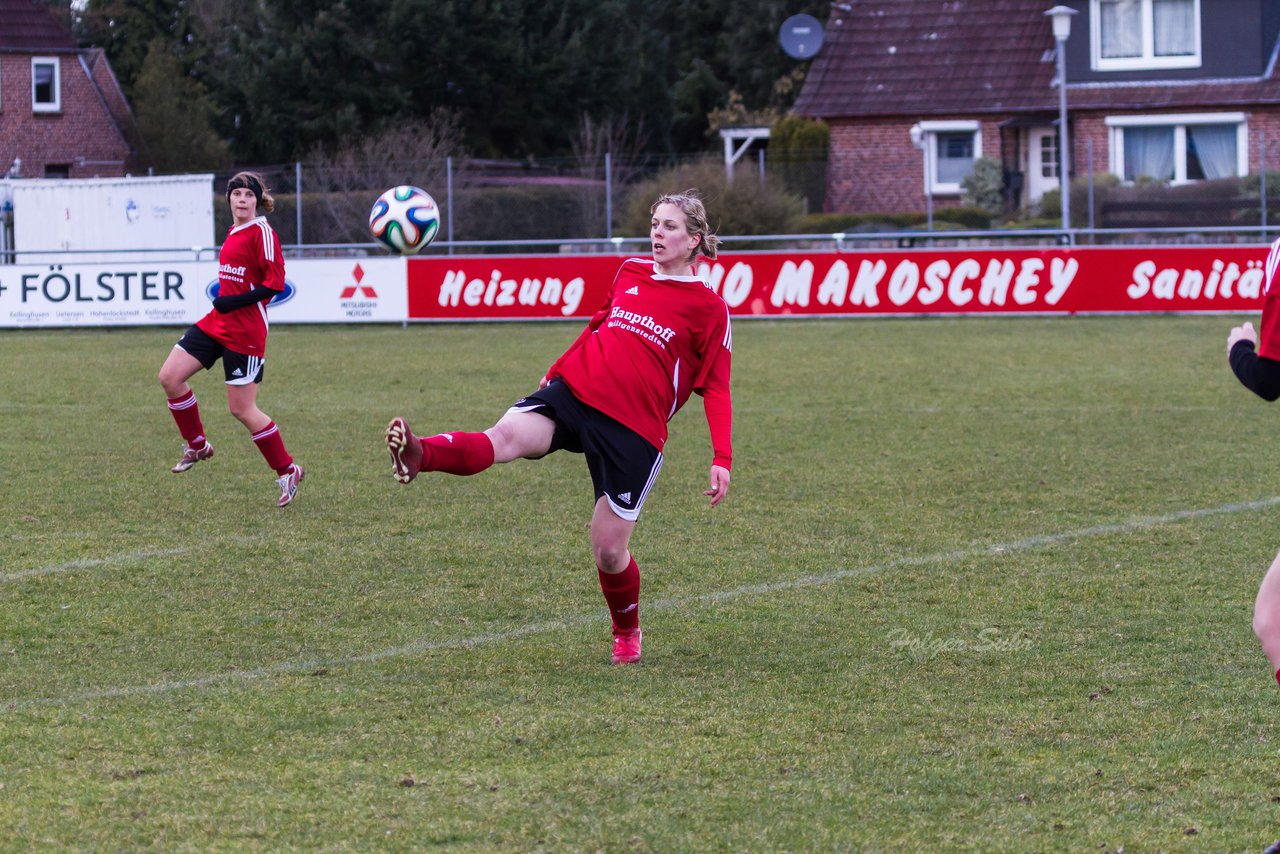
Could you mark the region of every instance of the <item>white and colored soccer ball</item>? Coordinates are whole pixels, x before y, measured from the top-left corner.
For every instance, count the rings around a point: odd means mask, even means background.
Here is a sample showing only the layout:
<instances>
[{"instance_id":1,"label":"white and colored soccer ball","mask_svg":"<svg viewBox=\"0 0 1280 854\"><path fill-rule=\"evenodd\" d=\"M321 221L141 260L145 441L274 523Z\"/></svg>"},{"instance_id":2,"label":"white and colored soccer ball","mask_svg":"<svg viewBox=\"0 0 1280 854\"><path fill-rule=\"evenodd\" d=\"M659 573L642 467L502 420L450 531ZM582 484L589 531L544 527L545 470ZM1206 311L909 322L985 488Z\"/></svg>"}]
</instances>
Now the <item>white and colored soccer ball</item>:
<instances>
[{"instance_id":1,"label":"white and colored soccer ball","mask_svg":"<svg viewBox=\"0 0 1280 854\"><path fill-rule=\"evenodd\" d=\"M414 186L402 185L388 190L381 195L374 204L370 213L369 226L373 237L392 250L404 255L412 255L418 253L433 241L439 231L440 213L437 204L427 192Z\"/></svg>"}]
</instances>

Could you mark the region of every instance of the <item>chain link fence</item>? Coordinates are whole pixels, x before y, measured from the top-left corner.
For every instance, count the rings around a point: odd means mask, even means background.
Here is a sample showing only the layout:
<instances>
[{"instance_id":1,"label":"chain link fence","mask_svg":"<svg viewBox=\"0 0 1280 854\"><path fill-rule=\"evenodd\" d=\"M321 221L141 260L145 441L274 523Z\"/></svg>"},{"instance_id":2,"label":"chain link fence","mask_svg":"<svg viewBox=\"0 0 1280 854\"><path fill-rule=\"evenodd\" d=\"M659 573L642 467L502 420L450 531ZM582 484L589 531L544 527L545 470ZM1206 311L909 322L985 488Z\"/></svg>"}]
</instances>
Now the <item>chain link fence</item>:
<instances>
[{"instance_id":1,"label":"chain link fence","mask_svg":"<svg viewBox=\"0 0 1280 854\"><path fill-rule=\"evenodd\" d=\"M285 245L335 246L370 242L367 217L375 200L385 189L406 183L430 192L441 209L440 243L563 241L602 240L646 236L655 179L668 174L667 191L687 189L680 180L695 182L715 215L715 200L731 192L787 190L801 210L821 210L821 194L825 176L825 152L808 160L774 164L761 154L728 170L719 154L700 155L672 160L646 157L534 158L519 161L445 157L404 162L302 162L243 168L261 174L276 202L271 222ZM215 209L215 234L225 234L231 215L220 197ZM219 191L238 169L215 173L215 186Z\"/></svg>"}]
</instances>

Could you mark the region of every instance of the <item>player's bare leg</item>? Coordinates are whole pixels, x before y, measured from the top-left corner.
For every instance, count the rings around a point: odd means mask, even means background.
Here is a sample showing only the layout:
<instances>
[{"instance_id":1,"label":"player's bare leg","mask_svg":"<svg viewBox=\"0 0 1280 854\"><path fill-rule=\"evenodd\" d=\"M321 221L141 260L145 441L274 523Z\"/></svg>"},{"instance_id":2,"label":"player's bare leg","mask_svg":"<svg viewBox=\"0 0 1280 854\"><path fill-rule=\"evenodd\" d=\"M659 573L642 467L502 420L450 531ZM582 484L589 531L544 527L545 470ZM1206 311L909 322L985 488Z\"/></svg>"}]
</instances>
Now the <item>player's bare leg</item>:
<instances>
[{"instance_id":1,"label":"player's bare leg","mask_svg":"<svg viewBox=\"0 0 1280 854\"><path fill-rule=\"evenodd\" d=\"M545 456L549 452L555 431L555 423L547 416L534 412L508 410L497 423L484 432L493 445L495 463L503 463L522 458L535 459Z\"/></svg>"},{"instance_id":2,"label":"player's bare leg","mask_svg":"<svg viewBox=\"0 0 1280 854\"><path fill-rule=\"evenodd\" d=\"M1280 555L1276 556L1261 584L1256 598L1253 619L1253 629L1271 665L1272 672L1277 674L1277 680L1280 681Z\"/></svg>"}]
</instances>

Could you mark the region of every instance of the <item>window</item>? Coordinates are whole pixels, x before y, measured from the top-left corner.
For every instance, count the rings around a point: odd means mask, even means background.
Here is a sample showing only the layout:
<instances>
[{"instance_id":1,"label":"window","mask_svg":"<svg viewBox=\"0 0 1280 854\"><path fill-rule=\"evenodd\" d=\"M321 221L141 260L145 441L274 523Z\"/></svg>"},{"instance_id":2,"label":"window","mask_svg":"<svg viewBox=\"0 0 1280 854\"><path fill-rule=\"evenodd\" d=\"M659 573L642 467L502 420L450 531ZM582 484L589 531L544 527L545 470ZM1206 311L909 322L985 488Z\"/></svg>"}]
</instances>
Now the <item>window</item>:
<instances>
[{"instance_id":1,"label":"window","mask_svg":"<svg viewBox=\"0 0 1280 854\"><path fill-rule=\"evenodd\" d=\"M1046 134L1039 137L1040 155L1039 159L1041 178L1058 179L1058 156L1059 140L1057 134Z\"/></svg>"},{"instance_id":2,"label":"window","mask_svg":"<svg viewBox=\"0 0 1280 854\"><path fill-rule=\"evenodd\" d=\"M975 160L981 156L981 131L978 123L971 121L947 122L927 122L919 123L925 135L926 168L931 179L930 194L957 194L961 192L960 182L972 171Z\"/></svg>"},{"instance_id":3,"label":"window","mask_svg":"<svg viewBox=\"0 0 1280 854\"><path fill-rule=\"evenodd\" d=\"M1091 48L1093 69L1103 71L1200 67L1201 63L1200 0L1091 0Z\"/></svg>"},{"instance_id":4,"label":"window","mask_svg":"<svg viewBox=\"0 0 1280 854\"><path fill-rule=\"evenodd\" d=\"M1247 174L1247 133L1243 113L1113 117L1106 120L1111 136L1111 170L1127 182L1146 179L1178 184Z\"/></svg>"},{"instance_id":5,"label":"window","mask_svg":"<svg viewBox=\"0 0 1280 854\"><path fill-rule=\"evenodd\" d=\"M49 163L45 167L44 178L52 178L65 179L70 178L71 170L71 164L64 163L60 164Z\"/></svg>"},{"instance_id":6,"label":"window","mask_svg":"<svg viewBox=\"0 0 1280 854\"><path fill-rule=\"evenodd\" d=\"M61 107L60 70L58 58L36 57L32 60L32 98L33 112L59 112Z\"/></svg>"}]
</instances>

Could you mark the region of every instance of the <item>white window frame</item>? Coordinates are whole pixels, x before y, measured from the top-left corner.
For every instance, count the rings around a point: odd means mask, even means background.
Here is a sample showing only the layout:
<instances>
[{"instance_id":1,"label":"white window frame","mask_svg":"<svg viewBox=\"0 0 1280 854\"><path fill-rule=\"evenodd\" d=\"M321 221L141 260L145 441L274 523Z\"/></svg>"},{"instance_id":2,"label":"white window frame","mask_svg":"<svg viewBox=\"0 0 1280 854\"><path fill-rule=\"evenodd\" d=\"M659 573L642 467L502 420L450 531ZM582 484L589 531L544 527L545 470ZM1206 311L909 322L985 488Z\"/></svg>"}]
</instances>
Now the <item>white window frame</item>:
<instances>
[{"instance_id":1,"label":"white window frame","mask_svg":"<svg viewBox=\"0 0 1280 854\"><path fill-rule=\"evenodd\" d=\"M1132 181L1123 179L1124 165L1124 129L1130 128L1173 126L1175 169L1171 184L1180 185L1197 182L1187 178L1186 155L1186 130L1188 125L1222 124L1233 124L1237 126L1237 177L1245 177L1248 173L1248 124L1246 114L1241 112L1211 113L1109 116L1104 120L1109 136L1110 161L1109 168L1113 174L1121 177L1127 185Z\"/></svg>"},{"instance_id":2,"label":"white window frame","mask_svg":"<svg viewBox=\"0 0 1280 854\"><path fill-rule=\"evenodd\" d=\"M31 59L31 95L32 109L34 113L61 112L60 62L58 57L38 56ZM38 66L50 66L53 70L53 92L54 98L52 102L37 102L36 97L36 70Z\"/></svg>"},{"instance_id":3,"label":"white window frame","mask_svg":"<svg viewBox=\"0 0 1280 854\"><path fill-rule=\"evenodd\" d=\"M1193 27L1194 51L1191 55L1157 57L1154 52L1154 14L1152 0L1140 0L1142 7L1142 37L1143 55L1139 57L1102 58L1101 13L1100 0L1090 0L1091 69L1097 71L1118 71L1187 68L1199 68L1202 64L1202 35L1201 0L1193 0Z\"/></svg>"},{"instance_id":4,"label":"white window frame","mask_svg":"<svg viewBox=\"0 0 1280 854\"><path fill-rule=\"evenodd\" d=\"M974 161L982 157L982 137L981 126L978 121L925 121L919 123L924 135L929 180L925 192L930 195L957 195L963 192L960 182L942 183L937 180L937 134L942 133L971 132L974 137Z\"/></svg>"}]
</instances>

